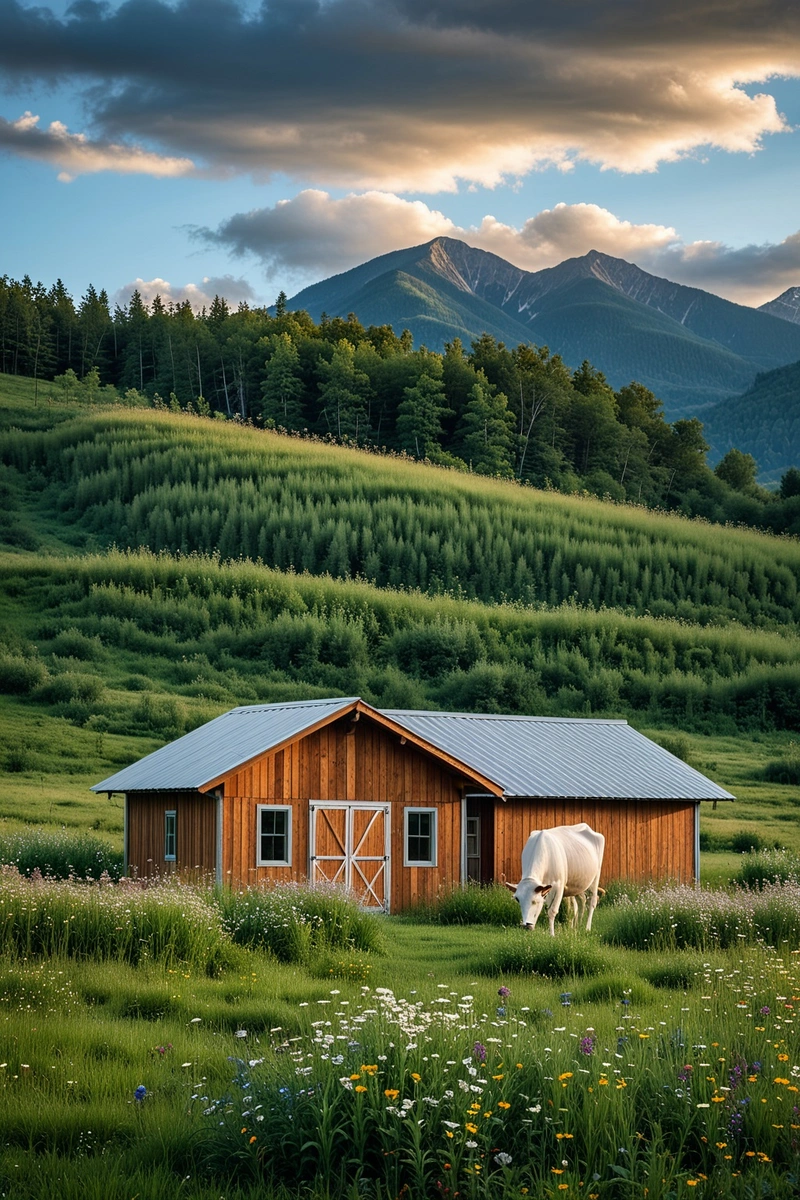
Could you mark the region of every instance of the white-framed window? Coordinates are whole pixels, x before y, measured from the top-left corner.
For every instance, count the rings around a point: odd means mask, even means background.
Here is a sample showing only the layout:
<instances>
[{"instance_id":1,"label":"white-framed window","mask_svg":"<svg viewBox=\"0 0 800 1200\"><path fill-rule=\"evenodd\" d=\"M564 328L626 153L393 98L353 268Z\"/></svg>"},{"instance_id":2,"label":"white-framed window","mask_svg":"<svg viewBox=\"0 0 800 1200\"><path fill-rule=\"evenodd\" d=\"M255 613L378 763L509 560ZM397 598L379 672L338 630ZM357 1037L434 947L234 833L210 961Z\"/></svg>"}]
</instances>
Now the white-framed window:
<instances>
[{"instance_id":1,"label":"white-framed window","mask_svg":"<svg viewBox=\"0 0 800 1200\"><path fill-rule=\"evenodd\" d=\"M164 861L176 861L177 821L177 814L176 810L165 810L164 841Z\"/></svg>"},{"instance_id":2,"label":"white-framed window","mask_svg":"<svg viewBox=\"0 0 800 1200\"><path fill-rule=\"evenodd\" d=\"M404 866L437 866L437 810L433 808L408 808L404 809Z\"/></svg>"},{"instance_id":3,"label":"white-framed window","mask_svg":"<svg viewBox=\"0 0 800 1200\"><path fill-rule=\"evenodd\" d=\"M292 806L274 805L258 805L257 810L257 866L291 866L292 852Z\"/></svg>"}]
</instances>

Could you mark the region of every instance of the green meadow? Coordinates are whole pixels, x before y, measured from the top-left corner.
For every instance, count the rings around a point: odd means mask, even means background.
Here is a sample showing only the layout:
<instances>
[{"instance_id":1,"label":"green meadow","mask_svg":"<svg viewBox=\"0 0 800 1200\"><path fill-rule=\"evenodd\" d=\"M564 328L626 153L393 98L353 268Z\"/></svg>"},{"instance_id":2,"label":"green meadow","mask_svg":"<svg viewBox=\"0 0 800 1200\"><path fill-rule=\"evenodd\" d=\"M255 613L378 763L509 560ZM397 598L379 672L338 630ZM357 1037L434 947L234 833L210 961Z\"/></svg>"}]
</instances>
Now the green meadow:
<instances>
[{"instance_id":1,"label":"green meadow","mask_svg":"<svg viewBox=\"0 0 800 1200\"><path fill-rule=\"evenodd\" d=\"M797 1190L800 1056L794 1013L800 992L796 951L800 922L798 882L727 895L682 889L603 901L591 935L559 927L556 939L498 924L438 924L435 911L408 919L354 916L345 940L327 936L341 926L342 905L329 914L316 897L316 920L309 920L302 893L249 903L270 943L243 945L254 926L240 906L236 914L199 890L26 882L7 872L0 882L0 911L4 919L0 1023L0 1192L7 1197L192 1198L461 1196L480 1197L762 1196L791 1198ZM502 900L478 894L460 920L503 919ZM56 940L37 948L37 928ZM55 928L58 912L76 931Z\"/></svg>"}]
</instances>

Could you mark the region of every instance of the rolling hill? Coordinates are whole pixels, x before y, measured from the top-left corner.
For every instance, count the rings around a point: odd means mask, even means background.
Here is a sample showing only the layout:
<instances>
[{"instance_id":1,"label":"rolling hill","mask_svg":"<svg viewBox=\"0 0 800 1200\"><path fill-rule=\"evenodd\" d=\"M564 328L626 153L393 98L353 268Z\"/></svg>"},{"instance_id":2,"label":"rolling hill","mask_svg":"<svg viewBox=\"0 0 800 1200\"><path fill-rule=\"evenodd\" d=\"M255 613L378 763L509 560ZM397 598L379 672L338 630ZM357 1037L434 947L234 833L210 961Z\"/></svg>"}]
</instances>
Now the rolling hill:
<instances>
[{"instance_id":1,"label":"rolling hill","mask_svg":"<svg viewBox=\"0 0 800 1200\"><path fill-rule=\"evenodd\" d=\"M770 312L749 309L708 293L653 276L632 264L595 251L536 273L524 271L503 259L454 239L438 238L424 245L382 255L352 270L304 289L289 302L291 308L307 310L315 319L354 312L365 325L391 323L396 329L409 328L416 341L438 350L455 336L467 343L485 331L513 346L523 340L548 345L573 366L588 357L617 388L636 378L658 394L670 418L699 411L749 387L758 373L800 358L800 329Z\"/></svg>"}]
</instances>

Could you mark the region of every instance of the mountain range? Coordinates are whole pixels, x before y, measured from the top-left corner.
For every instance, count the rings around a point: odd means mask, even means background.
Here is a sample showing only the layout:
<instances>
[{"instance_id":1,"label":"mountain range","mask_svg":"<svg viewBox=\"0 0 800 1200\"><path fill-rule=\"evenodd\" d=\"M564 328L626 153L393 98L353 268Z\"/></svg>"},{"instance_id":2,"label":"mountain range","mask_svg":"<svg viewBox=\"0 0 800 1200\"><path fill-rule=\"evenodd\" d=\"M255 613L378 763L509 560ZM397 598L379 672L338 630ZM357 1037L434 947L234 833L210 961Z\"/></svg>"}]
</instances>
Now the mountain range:
<instances>
[{"instance_id":1,"label":"mountain range","mask_svg":"<svg viewBox=\"0 0 800 1200\"><path fill-rule=\"evenodd\" d=\"M659 278L624 260L595 251L537 272L524 271L496 255L442 236L420 246L392 252L302 290L288 302L290 308L307 310L314 319L355 313L364 325L391 324L397 332L407 327L417 343L439 351L456 336L466 344L486 332L510 346L523 342L547 345L573 368L585 359L604 372L612 386L620 388L635 378L653 390L663 403L667 419L698 413L750 388L757 374L800 360L800 289L791 289L759 310L739 305L702 290Z\"/></svg>"}]
</instances>

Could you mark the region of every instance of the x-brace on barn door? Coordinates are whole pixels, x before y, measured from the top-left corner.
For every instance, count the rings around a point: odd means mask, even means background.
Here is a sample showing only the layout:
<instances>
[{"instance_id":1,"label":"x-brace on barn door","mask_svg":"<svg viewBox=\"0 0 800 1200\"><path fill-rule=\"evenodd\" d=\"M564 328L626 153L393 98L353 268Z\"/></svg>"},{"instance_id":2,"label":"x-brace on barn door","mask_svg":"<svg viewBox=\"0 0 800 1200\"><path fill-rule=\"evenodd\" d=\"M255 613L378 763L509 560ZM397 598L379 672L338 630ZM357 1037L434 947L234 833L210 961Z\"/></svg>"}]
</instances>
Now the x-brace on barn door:
<instances>
[{"instance_id":1,"label":"x-brace on barn door","mask_svg":"<svg viewBox=\"0 0 800 1200\"><path fill-rule=\"evenodd\" d=\"M362 907L382 911L389 911L390 829L390 809L388 805L361 803L312 803L310 807L310 863L309 878L313 884L325 883L339 885L346 889Z\"/></svg>"}]
</instances>

